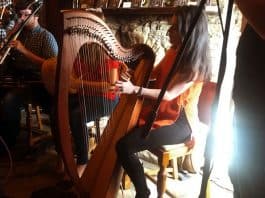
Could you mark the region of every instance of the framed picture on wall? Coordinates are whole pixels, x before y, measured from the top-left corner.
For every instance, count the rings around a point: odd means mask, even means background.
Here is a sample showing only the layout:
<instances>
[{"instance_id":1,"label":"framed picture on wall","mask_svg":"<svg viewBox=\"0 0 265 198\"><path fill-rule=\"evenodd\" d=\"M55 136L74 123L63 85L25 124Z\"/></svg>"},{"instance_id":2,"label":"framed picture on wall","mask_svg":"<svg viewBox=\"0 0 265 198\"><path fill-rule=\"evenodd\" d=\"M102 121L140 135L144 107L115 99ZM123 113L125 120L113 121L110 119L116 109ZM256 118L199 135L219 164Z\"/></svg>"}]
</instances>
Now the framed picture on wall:
<instances>
[{"instance_id":1,"label":"framed picture on wall","mask_svg":"<svg viewBox=\"0 0 265 198\"><path fill-rule=\"evenodd\" d=\"M142 0L141 3L141 7L149 7L150 5L150 1L152 0Z\"/></svg>"},{"instance_id":2,"label":"framed picture on wall","mask_svg":"<svg viewBox=\"0 0 265 198\"><path fill-rule=\"evenodd\" d=\"M120 0L109 0L108 3L107 7L108 6L110 8L117 8L121 5L118 4L120 4Z\"/></svg>"},{"instance_id":3,"label":"framed picture on wall","mask_svg":"<svg viewBox=\"0 0 265 198\"><path fill-rule=\"evenodd\" d=\"M168 7L173 7L180 6L184 5L188 3L188 0L164 0L162 4L163 6Z\"/></svg>"},{"instance_id":4,"label":"framed picture on wall","mask_svg":"<svg viewBox=\"0 0 265 198\"><path fill-rule=\"evenodd\" d=\"M140 7L141 5L141 1L143 0L133 0L131 1L132 3L132 7Z\"/></svg>"},{"instance_id":5,"label":"framed picture on wall","mask_svg":"<svg viewBox=\"0 0 265 198\"><path fill-rule=\"evenodd\" d=\"M96 0L95 5L96 8L106 8L107 6L108 0Z\"/></svg>"},{"instance_id":6,"label":"framed picture on wall","mask_svg":"<svg viewBox=\"0 0 265 198\"><path fill-rule=\"evenodd\" d=\"M94 7L94 0L83 0L81 1L80 2L80 7L83 8L90 8Z\"/></svg>"},{"instance_id":7,"label":"framed picture on wall","mask_svg":"<svg viewBox=\"0 0 265 198\"><path fill-rule=\"evenodd\" d=\"M164 0L152 0L150 3L149 7L158 7L162 6L162 1Z\"/></svg>"}]
</instances>

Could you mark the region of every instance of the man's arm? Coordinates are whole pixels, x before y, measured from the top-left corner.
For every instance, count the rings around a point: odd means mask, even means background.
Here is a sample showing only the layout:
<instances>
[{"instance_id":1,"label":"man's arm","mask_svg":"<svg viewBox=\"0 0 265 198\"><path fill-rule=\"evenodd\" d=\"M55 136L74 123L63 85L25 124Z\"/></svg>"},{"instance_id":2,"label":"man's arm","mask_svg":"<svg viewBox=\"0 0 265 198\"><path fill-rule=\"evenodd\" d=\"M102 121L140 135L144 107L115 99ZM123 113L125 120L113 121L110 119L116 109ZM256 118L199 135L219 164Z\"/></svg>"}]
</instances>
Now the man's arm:
<instances>
[{"instance_id":1,"label":"man's arm","mask_svg":"<svg viewBox=\"0 0 265 198\"><path fill-rule=\"evenodd\" d=\"M265 39L265 25L264 21L265 17L265 1L263 0L235 0L236 3L244 16L247 20L248 22L263 39Z\"/></svg>"},{"instance_id":2,"label":"man's arm","mask_svg":"<svg viewBox=\"0 0 265 198\"><path fill-rule=\"evenodd\" d=\"M10 47L14 48L19 51L32 62L35 64L40 65L42 65L45 60L49 58L56 57L58 53L58 46L56 41L54 37L51 33L47 32L46 33L42 38L43 42L42 41L43 45L44 43L43 50L44 48L42 56L40 56L34 53L29 50L18 40L11 41L9 45Z\"/></svg>"},{"instance_id":3,"label":"man's arm","mask_svg":"<svg viewBox=\"0 0 265 198\"><path fill-rule=\"evenodd\" d=\"M36 55L27 49L25 47L19 40L13 40L15 41L11 41L9 45L10 47L14 48L19 51L23 54L30 60L34 63L40 65L45 61L45 59Z\"/></svg>"}]
</instances>

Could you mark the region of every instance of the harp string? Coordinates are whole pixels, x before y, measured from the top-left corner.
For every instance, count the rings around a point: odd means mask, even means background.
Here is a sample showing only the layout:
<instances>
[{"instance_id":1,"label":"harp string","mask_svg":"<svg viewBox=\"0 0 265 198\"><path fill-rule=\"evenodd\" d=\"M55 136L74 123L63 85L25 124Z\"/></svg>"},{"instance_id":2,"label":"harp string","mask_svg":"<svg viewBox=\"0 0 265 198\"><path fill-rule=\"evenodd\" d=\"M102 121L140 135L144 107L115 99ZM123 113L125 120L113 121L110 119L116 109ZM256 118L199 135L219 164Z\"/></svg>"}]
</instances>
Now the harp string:
<instances>
[{"instance_id":1,"label":"harp string","mask_svg":"<svg viewBox=\"0 0 265 198\"><path fill-rule=\"evenodd\" d=\"M79 72L80 74L80 76L74 76L79 79L81 80L77 82L81 82L82 83L78 84L78 91L77 95L78 99L79 107L83 107L81 108L80 109L81 117L84 118L86 118L86 111L87 107L86 105L85 98L80 96L84 95L84 85L82 80L83 76L83 73L79 71L82 69L80 64L76 64L77 66L76 68L72 68L72 70L76 69L78 74ZM80 56L76 56L75 50L76 48L76 44L81 43L81 41L85 38L80 37L74 38L76 37L71 38L70 36L69 42L70 40L69 44L71 57L73 57L73 60L79 62L81 61ZM79 132L83 133L81 135L85 138L81 138L80 140L82 145L88 145L88 131L86 126L82 124L80 127L83 129ZM84 120L84 123L86 123L86 120ZM75 62L72 63L75 64ZM73 71L72 72L73 74Z\"/></svg>"},{"instance_id":2,"label":"harp string","mask_svg":"<svg viewBox=\"0 0 265 198\"><path fill-rule=\"evenodd\" d=\"M88 67L91 67L92 71L87 75L90 75L89 79L93 79L93 75L98 75L100 76L96 76L97 83L100 84L98 87L91 87L90 86L92 95L94 95L99 96L94 98L92 97L89 102L91 109L95 109L95 107L100 110L99 112L93 111L91 112L94 122L100 119L100 113L105 114L105 110L103 109L107 106L104 103L103 93L106 86L105 83L104 73L108 72L104 69L105 64L105 60L104 62L105 56L104 52L105 53L101 48L101 46L94 45L90 51L89 52L89 48L87 52ZM98 132L97 134L96 132L95 137L96 142L98 142L100 138Z\"/></svg>"},{"instance_id":3,"label":"harp string","mask_svg":"<svg viewBox=\"0 0 265 198\"><path fill-rule=\"evenodd\" d=\"M110 64L108 60L110 58L104 48L99 44L95 42L96 38L90 36L89 42L85 43L82 41L87 39L85 34L84 36L79 36L77 41L76 38L72 40L73 44L71 46L78 42L80 47L75 60L76 65L74 69L76 69L78 80L80 81L80 85L77 93L79 101L82 120L82 123L87 123L98 120L102 116L110 116L111 112L111 102L108 98L108 92L110 84L115 82L111 82L112 77L110 76L111 72L111 68ZM89 133L88 129L85 124L82 127L82 135L85 137L82 142L84 145L88 145ZM100 139L99 134L95 133L95 137L97 143ZM71 55L74 56L75 52Z\"/></svg>"},{"instance_id":4,"label":"harp string","mask_svg":"<svg viewBox=\"0 0 265 198\"><path fill-rule=\"evenodd\" d=\"M70 176L78 187L80 191L93 191L93 183L97 183L95 180L95 170L105 169L101 172L109 171L100 166L106 157L109 164L111 164L110 172L115 165L115 157L113 150L113 144L116 140L116 136L120 135L132 125L136 119L138 110L135 106L140 106L135 98L127 101L127 97L121 96L119 104L114 113L110 115L110 119L107 124L107 127L101 135L99 143L94 151L93 155L86 167L84 174L81 178L77 173L76 164L73 154L73 140L69 134L69 113L68 109L69 105L67 98L68 94L76 91L77 100L83 118L87 118L90 111L95 106L95 101L90 101L93 103L87 103L88 95L86 95L89 82L86 82L84 73L80 72L80 76L77 80L81 85L75 91L75 87L71 87L71 81L70 77L76 57L80 61L82 60L78 57L78 53L81 47L86 43L90 44L95 43L103 47L107 54L112 58L126 63L133 61L133 66L138 64L138 58L145 59L146 66L138 66L142 69L138 69L133 75L138 77L132 79L140 85L146 82L149 71L153 62L153 58L148 58L150 53L153 56L149 47L142 45L137 45L130 49L123 48L115 38L115 37L106 24L98 17L90 13L85 12L81 10L69 10L63 12L64 21L63 24L63 42L62 51L60 54L59 68L58 99L58 126L60 137L60 142L62 149L62 153L65 164ZM82 130L84 137L81 142L77 143L87 145L88 137L88 129L85 124L89 121L84 119L84 124L80 124L83 130L80 129L79 136ZM122 116L127 112L134 112L129 116ZM108 153L108 157L100 154ZM101 87L108 85L103 83ZM95 51L92 56L96 56ZM102 58L97 57L99 61ZM119 122L124 119L123 123ZM110 110L106 107L106 111ZM80 118L78 122L82 120ZM117 129L119 129L117 134ZM112 160L113 155L114 159Z\"/></svg>"},{"instance_id":5,"label":"harp string","mask_svg":"<svg viewBox=\"0 0 265 198\"><path fill-rule=\"evenodd\" d=\"M109 100L107 100L107 96L110 82L110 69L108 65L108 58L106 53L100 45L98 52L97 50L97 46L95 49L92 49L92 57L95 61L94 62L94 69L100 71L99 74L100 74L99 79L101 80L98 82L102 84L97 88L99 89L95 88L94 93L99 95L99 96L95 101L93 105L95 106L93 107L98 107L100 110L97 114L96 111L94 116L93 114L94 120L99 120L100 122L100 117L105 116L109 116L109 113L111 113L110 105L111 105ZM96 142L99 142L100 137L100 133L96 133ZM91 72L90 75L91 75L96 72ZM93 79L93 75L91 78L89 79ZM101 89L103 90L98 90Z\"/></svg>"}]
</instances>

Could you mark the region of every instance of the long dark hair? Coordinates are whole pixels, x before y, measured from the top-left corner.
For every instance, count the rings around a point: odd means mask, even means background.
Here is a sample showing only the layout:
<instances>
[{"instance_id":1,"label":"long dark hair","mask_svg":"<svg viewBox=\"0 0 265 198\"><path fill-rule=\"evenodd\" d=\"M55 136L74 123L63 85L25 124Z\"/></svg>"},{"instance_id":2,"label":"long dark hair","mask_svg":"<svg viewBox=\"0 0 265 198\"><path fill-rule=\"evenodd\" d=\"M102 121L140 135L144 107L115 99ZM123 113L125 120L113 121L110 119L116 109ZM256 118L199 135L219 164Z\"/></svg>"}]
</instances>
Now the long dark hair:
<instances>
[{"instance_id":1,"label":"long dark hair","mask_svg":"<svg viewBox=\"0 0 265 198\"><path fill-rule=\"evenodd\" d=\"M179 72L186 73L190 74L187 79L189 81L194 79L200 81L210 80L212 70L211 66L209 62L209 48L208 50L209 45L208 30L207 17L204 10L199 18L197 23L193 30L191 35L188 41L184 52L179 66L177 71ZM191 23L195 16L199 6L182 6L177 8L175 14L174 14L177 20L175 25L177 25L179 34L182 41L187 33Z\"/></svg>"},{"instance_id":2,"label":"long dark hair","mask_svg":"<svg viewBox=\"0 0 265 198\"><path fill-rule=\"evenodd\" d=\"M105 50L102 46L97 43L91 42L92 43L87 43L83 44L79 50L78 57L82 62L89 66L91 70L95 70L96 71L101 68L98 67L101 66L105 64L105 61L107 58L108 57Z\"/></svg>"}]
</instances>

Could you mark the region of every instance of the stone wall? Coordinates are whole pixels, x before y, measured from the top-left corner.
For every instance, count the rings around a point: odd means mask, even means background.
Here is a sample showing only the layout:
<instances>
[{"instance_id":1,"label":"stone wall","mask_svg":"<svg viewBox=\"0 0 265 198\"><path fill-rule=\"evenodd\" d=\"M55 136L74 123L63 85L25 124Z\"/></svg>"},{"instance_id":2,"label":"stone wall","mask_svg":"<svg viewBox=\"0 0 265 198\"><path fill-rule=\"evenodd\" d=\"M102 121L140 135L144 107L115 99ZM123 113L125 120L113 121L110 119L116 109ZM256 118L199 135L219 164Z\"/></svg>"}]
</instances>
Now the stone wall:
<instances>
[{"instance_id":1,"label":"stone wall","mask_svg":"<svg viewBox=\"0 0 265 198\"><path fill-rule=\"evenodd\" d=\"M134 44L139 43L144 43L150 46L154 51L156 55L156 62L160 60L164 55L166 50L170 46L167 34L167 31L169 27L168 21L170 18L170 16L147 16L149 17L143 16L127 16L111 17L111 16L106 18L107 23L113 31L117 38L124 47L129 48Z\"/></svg>"},{"instance_id":2,"label":"stone wall","mask_svg":"<svg viewBox=\"0 0 265 198\"><path fill-rule=\"evenodd\" d=\"M107 16L106 21L115 34L117 39L121 42L122 46L129 48L136 43L144 43L149 45L154 51L156 55L156 63L158 63L164 55L166 50L170 47L169 39L167 33L169 26L169 21L172 15L150 15L146 14L145 16L133 15L123 15ZM222 31L219 18L216 12L215 13L211 12L212 13L207 13L208 20L209 38L209 58L211 63L213 67L213 81L217 81L218 72L219 68L221 51L223 39ZM235 32L239 32L239 28L238 21L241 21L240 17L235 11L236 15L233 17L231 28ZM235 40L238 40L238 35L237 37Z\"/></svg>"}]
</instances>

